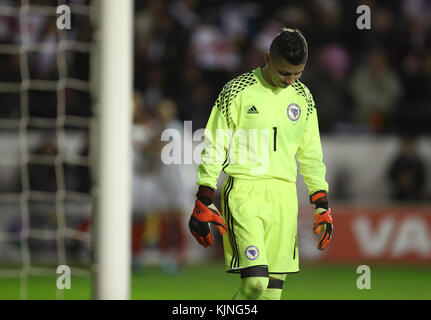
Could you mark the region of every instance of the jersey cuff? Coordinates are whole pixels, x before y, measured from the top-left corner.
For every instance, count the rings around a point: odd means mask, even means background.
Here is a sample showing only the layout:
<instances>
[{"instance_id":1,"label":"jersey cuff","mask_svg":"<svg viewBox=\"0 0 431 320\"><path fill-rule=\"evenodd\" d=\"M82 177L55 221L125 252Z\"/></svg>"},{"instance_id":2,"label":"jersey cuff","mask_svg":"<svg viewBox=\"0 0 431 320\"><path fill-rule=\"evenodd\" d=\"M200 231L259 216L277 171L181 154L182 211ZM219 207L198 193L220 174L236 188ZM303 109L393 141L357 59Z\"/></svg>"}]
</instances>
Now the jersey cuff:
<instances>
[{"instance_id":1,"label":"jersey cuff","mask_svg":"<svg viewBox=\"0 0 431 320\"><path fill-rule=\"evenodd\" d=\"M327 192L324 190L319 190L310 195L310 203L315 204L316 208L323 208L328 209L329 205L328 204Z\"/></svg>"}]
</instances>

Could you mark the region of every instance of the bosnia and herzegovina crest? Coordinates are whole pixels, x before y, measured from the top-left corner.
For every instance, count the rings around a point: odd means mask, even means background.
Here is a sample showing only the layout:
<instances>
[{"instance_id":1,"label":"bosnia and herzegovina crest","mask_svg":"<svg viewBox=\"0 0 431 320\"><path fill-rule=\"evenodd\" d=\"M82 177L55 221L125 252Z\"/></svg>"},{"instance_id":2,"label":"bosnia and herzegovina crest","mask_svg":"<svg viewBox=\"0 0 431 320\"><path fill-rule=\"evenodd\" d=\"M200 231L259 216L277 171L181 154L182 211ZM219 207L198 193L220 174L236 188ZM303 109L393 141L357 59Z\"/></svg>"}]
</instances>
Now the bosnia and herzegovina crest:
<instances>
[{"instance_id":1,"label":"bosnia and herzegovina crest","mask_svg":"<svg viewBox=\"0 0 431 320\"><path fill-rule=\"evenodd\" d=\"M301 109L299 105L295 103L291 103L287 108L287 115L291 121L297 121L300 117L301 113Z\"/></svg>"}]
</instances>

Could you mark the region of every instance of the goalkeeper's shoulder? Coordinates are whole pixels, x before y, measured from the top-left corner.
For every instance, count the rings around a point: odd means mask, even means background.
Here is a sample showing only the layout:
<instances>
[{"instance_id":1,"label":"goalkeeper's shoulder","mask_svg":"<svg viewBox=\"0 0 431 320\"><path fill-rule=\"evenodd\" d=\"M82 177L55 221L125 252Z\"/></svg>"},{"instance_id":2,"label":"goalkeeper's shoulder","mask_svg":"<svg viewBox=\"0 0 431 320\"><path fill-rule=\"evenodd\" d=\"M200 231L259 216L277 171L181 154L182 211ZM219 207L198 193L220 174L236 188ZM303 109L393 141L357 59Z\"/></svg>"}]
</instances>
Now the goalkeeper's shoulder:
<instances>
[{"instance_id":1,"label":"goalkeeper's shoulder","mask_svg":"<svg viewBox=\"0 0 431 320\"><path fill-rule=\"evenodd\" d=\"M231 102L241 95L245 93L249 89L256 85L258 81L256 76L254 70L242 74L237 76L226 83L223 87L220 94L219 99L221 98L230 102Z\"/></svg>"},{"instance_id":2,"label":"goalkeeper's shoulder","mask_svg":"<svg viewBox=\"0 0 431 320\"><path fill-rule=\"evenodd\" d=\"M257 84L257 79L253 71L249 71L251 72L244 73L234 78L226 83L223 87L214 105L213 111L217 114L222 114L226 120L226 124L228 128L232 129L236 126L241 107L241 104L243 100L242 98L250 88Z\"/></svg>"},{"instance_id":3,"label":"goalkeeper's shoulder","mask_svg":"<svg viewBox=\"0 0 431 320\"><path fill-rule=\"evenodd\" d=\"M303 98L309 109L315 108L315 104L313 96L311 93L311 92L307 86L302 82L300 80L296 80L292 85L292 86L295 90L297 94Z\"/></svg>"}]
</instances>

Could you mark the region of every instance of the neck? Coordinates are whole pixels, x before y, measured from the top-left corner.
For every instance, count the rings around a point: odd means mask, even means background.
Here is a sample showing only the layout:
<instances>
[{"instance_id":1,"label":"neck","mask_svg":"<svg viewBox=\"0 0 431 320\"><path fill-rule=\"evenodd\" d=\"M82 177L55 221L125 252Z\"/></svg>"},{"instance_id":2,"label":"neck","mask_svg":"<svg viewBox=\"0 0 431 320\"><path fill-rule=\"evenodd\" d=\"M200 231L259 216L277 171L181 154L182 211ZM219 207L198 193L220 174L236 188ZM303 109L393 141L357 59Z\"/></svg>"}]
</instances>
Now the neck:
<instances>
[{"instance_id":1,"label":"neck","mask_svg":"<svg viewBox=\"0 0 431 320\"><path fill-rule=\"evenodd\" d=\"M261 69L262 73L262 76L266 82L272 86L274 86L273 82L270 79L268 73L268 65L264 65L266 66Z\"/></svg>"}]
</instances>

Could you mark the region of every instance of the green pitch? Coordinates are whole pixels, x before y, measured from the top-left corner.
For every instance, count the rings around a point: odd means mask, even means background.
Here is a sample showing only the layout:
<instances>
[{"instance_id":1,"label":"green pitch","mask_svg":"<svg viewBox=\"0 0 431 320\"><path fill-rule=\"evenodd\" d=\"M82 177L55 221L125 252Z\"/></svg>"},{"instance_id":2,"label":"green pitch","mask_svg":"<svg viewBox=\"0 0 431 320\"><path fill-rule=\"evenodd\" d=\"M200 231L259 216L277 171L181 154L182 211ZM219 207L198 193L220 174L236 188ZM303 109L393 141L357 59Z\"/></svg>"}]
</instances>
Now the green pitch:
<instances>
[{"instance_id":1,"label":"green pitch","mask_svg":"<svg viewBox=\"0 0 431 320\"><path fill-rule=\"evenodd\" d=\"M301 266L301 272L287 277L282 297L286 299L331 299L352 299L356 300L367 299L431 299L431 267L376 266L370 265L371 271L371 289L358 290L356 286L356 280L360 275L356 273L356 266L309 266ZM221 299L230 299L239 286L240 279L238 275L227 274L223 272L224 268L223 264L208 264L199 266L190 266L177 273L168 274L156 267L147 267L132 275L132 299L172 300L179 299L189 300L200 299L204 300ZM28 299L57 299L55 276L51 278L45 277L36 277L29 279ZM63 291L65 299L91 299L91 280L72 276L71 289ZM20 299L20 294L19 280L15 279L0 279L0 299Z\"/></svg>"}]
</instances>

